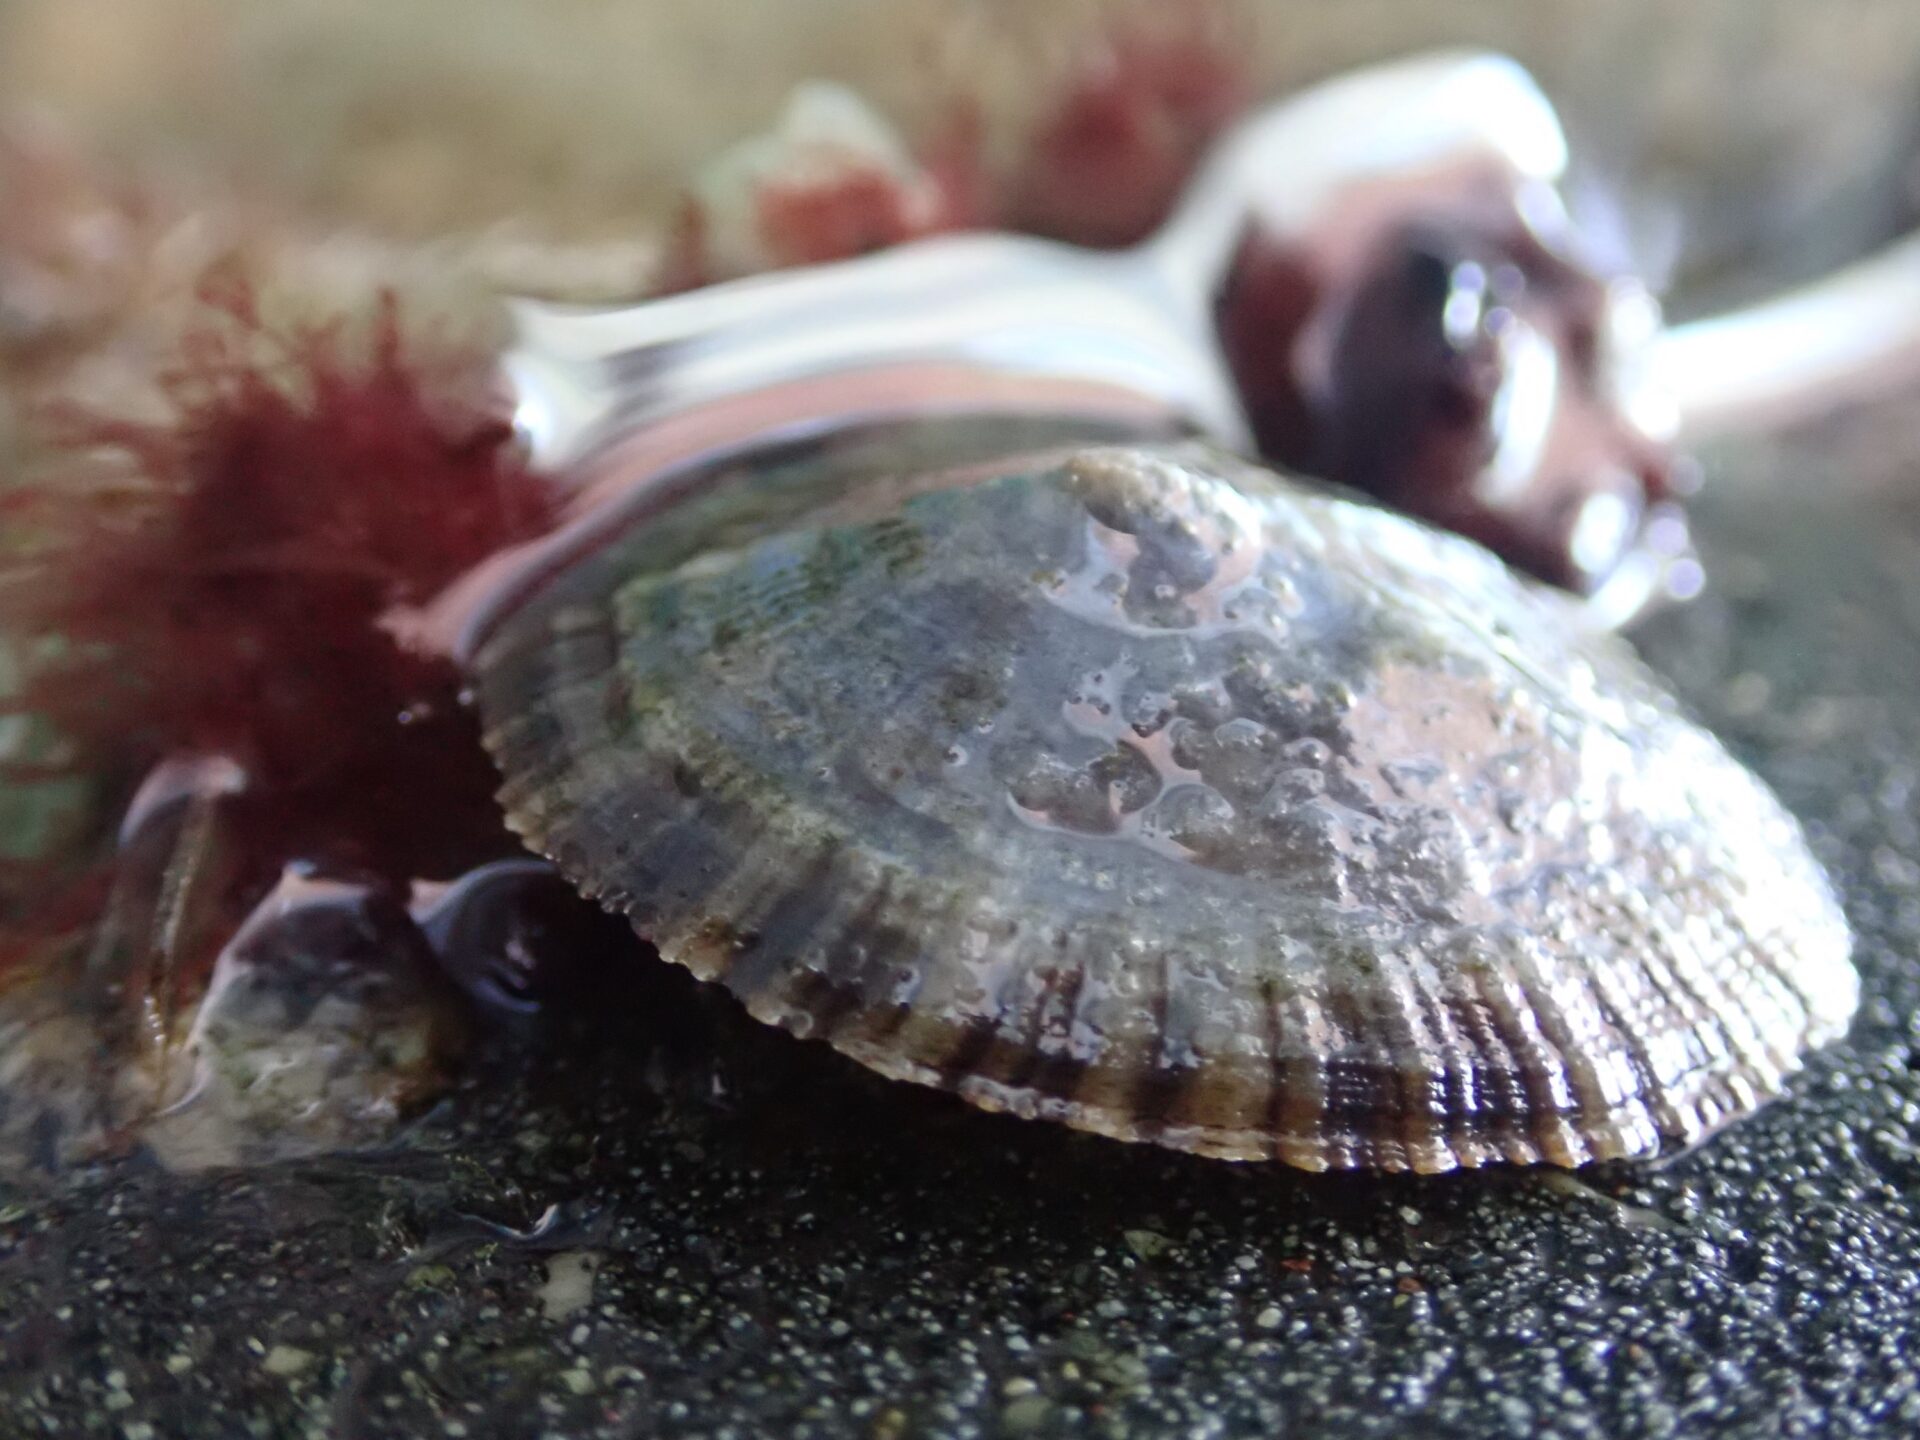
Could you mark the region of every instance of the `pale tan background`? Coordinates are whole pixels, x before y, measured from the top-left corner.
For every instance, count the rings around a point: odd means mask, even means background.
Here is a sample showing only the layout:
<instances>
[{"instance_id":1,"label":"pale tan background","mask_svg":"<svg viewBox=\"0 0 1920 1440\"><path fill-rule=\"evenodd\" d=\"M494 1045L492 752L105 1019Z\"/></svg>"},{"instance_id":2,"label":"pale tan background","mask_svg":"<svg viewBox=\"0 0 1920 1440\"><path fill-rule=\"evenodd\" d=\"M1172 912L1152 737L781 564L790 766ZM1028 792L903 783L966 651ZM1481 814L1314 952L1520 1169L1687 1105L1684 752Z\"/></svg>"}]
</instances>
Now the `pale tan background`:
<instances>
[{"instance_id":1,"label":"pale tan background","mask_svg":"<svg viewBox=\"0 0 1920 1440\"><path fill-rule=\"evenodd\" d=\"M1080 0L0 0L0 107L40 106L112 156L215 173L324 219L348 219L409 238L511 223L533 238L610 239L657 215L683 174L727 140L765 124L792 83L809 75L849 79L910 130L932 124L957 91L987 95L1002 142L1040 105L1063 64L1102 26L1147 7ZM1353 63L1444 42L1497 45L1530 64L1563 106L1589 159L1631 183L1635 227L1653 252L1683 227L1692 269L1757 257L1782 270L1803 269L1858 248L1909 211L1920 61L1920 5L1910 0L1550 0L1500 6L1479 0L1231 0L1219 5L1264 90L1275 91Z\"/></svg>"}]
</instances>

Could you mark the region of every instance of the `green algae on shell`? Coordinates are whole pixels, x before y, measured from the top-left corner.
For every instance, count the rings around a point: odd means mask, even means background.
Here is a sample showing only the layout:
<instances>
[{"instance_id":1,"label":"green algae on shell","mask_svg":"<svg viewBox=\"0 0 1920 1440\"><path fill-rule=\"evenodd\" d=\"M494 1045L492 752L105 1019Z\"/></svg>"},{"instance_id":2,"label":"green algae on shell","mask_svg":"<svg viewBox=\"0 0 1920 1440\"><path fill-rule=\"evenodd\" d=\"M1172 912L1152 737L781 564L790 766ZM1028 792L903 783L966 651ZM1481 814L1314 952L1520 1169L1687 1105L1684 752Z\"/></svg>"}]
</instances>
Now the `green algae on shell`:
<instances>
[{"instance_id":1,"label":"green algae on shell","mask_svg":"<svg viewBox=\"0 0 1920 1440\"><path fill-rule=\"evenodd\" d=\"M581 561L500 621L472 666L511 824L585 892L627 915L664 957L730 989L757 1018L827 1042L882 1074L953 1090L978 1105L1225 1158L1429 1171L1503 1160L1571 1165L1691 1143L1774 1094L1808 1049L1842 1033L1858 999L1845 920L1795 821L1614 639L1582 632L1572 602L1514 576L1478 546L1192 447L1062 451L975 471L857 485L818 516L741 529L704 551L644 525Z\"/></svg>"}]
</instances>

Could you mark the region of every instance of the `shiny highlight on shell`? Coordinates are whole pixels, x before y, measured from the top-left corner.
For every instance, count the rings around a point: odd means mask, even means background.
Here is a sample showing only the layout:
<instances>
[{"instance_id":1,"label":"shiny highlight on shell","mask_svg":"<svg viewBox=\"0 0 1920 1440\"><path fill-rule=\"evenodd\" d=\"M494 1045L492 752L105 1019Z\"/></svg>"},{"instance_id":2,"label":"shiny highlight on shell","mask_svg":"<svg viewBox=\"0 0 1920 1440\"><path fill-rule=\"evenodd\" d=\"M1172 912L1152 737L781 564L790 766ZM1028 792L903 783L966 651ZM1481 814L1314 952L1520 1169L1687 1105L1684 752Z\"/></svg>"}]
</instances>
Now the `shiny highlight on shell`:
<instances>
[{"instance_id":1,"label":"shiny highlight on shell","mask_svg":"<svg viewBox=\"0 0 1920 1440\"><path fill-rule=\"evenodd\" d=\"M758 1019L828 1043L884 1075L951 1090L980 1106L1218 1157L1324 1168L1414 1169L1635 1157L1691 1143L1774 1095L1808 1050L1843 1033L1858 999L1846 922L1794 819L1612 639L1581 633L1570 601L1514 576L1478 546L1194 447L1081 449L905 483L874 479L826 502L700 499L679 522L641 527L576 565L502 622L476 661L474 682L513 827L674 961L732 991Z\"/></svg>"}]
</instances>

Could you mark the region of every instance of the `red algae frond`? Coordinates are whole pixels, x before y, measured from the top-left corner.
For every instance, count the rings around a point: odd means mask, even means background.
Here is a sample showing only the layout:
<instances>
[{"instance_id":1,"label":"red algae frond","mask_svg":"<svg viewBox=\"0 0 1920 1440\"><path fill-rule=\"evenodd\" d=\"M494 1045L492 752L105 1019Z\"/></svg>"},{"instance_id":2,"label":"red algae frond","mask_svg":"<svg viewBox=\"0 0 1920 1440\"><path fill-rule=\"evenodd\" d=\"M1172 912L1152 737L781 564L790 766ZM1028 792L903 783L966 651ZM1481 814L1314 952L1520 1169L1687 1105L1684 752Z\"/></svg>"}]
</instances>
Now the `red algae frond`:
<instances>
[{"instance_id":1,"label":"red algae frond","mask_svg":"<svg viewBox=\"0 0 1920 1440\"><path fill-rule=\"evenodd\" d=\"M760 229L781 241L780 264L807 264L861 254L950 227L936 198L924 197L877 169L850 171L827 182L775 181L763 186L757 196Z\"/></svg>"},{"instance_id":2,"label":"red algae frond","mask_svg":"<svg viewBox=\"0 0 1920 1440\"><path fill-rule=\"evenodd\" d=\"M1 491L0 625L28 654L11 706L45 722L74 772L129 776L177 753L228 755L250 778L234 809L253 856L272 874L287 857L327 858L404 877L446 849L487 851L502 833L491 803L492 777L457 698L457 678L445 660L404 651L380 625L392 607L419 603L494 550L538 533L551 519L547 487L520 464L509 426L484 404L479 357L416 352L403 342L397 305L384 300L363 337L338 324L276 330L262 321L249 288L234 283L208 294L208 310L162 383L167 413L155 422L61 415L59 459L49 472ZM0 781L23 777L0 761Z\"/></svg>"},{"instance_id":3,"label":"red algae frond","mask_svg":"<svg viewBox=\"0 0 1920 1440\"><path fill-rule=\"evenodd\" d=\"M1127 19L1102 43L1082 55L1060 82L1061 97L1049 107L1028 145L1028 159L1011 181L1005 219L1011 227L1091 246L1121 246L1142 240L1166 218L1205 146L1245 108L1253 92L1235 27L1220 6L1195 2Z\"/></svg>"},{"instance_id":4,"label":"red algae frond","mask_svg":"<svg viewBox=\"0 0 1920 1440\"><path fill-rule=\"evenodd\" d=\"M1225 8L1208 0L1126 15L1089 41L1061 76L1022 147L1025 158L1008 172L989 165L981 101L963 93L951 97L945 119L911 143L858 96L835 85L802 85L777 125L734 146L703 168L670 226L656 280L656 293L676 292L765 270L844 260L906 242L962 229L1007 228L1091 246L1121 246L1142 240L1168 215L1206 145L1245 108L1252 94L1238 28Z\"/></svg>"},{"instance_id":5,"label":"red algae frond","mask_svg":"<svg viewBox=\"0 0 1920 1440\"><path fill-rule=\"evenodd\" d=\"M951 153L945 138L928 159L915 154L887 121L854 92L837 85L815 82L798 87L776 125L729 148L698 173L668 236L656 287L672 292L763 271L846 259L978 222L977 167L971 150Z\"/></svg>"}]
</instances>

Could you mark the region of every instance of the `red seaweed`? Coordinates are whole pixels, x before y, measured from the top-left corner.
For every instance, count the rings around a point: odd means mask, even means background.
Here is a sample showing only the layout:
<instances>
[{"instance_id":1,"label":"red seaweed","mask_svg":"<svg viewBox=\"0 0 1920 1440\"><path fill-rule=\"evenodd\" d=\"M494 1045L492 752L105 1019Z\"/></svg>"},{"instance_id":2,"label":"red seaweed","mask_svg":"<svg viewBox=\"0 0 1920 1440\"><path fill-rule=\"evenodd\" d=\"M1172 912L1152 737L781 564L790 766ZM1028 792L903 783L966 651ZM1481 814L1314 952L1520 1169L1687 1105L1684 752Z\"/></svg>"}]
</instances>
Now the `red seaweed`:
<instances>
[{"instance_id":1,"label":"red seaweed","mask_svg":"<svg viewBox=\"0 0 1920 1440\"><path fill-rule=\"evenodd\" d=\"M1091 246L1121 246L1142 240L1166 218L1205 146L1245 107L1252 93L1244 62L1217 6L1191 3L1153 25L1141 19L1118 28L1105 45L1091 48L1065 81L1064 94L1029 142L1029 158L1012 180L1004 219L1015 228Z\"/></svg>"},{"instance_id":2,"label":"red seaweed","mask_svg":"<svg viewBox=\"0 0 1920 1440\"><path fill-rule=\"evenodd\" d=\"M552 520L549 488L520 462L509 426L480 397L481 358L408 346L391 296L358 341L340 324L277 329L263 321L245 285L210 290L205 321L190 334L163 385L168 414L150 423L68 414L56 418L66 463L5 493L6 541L0 552L0 631L29 638L29 659L12 706L36 716L58 739L58 760L77 774L132 778L182 753L229 756L247 779L220 807L244 863L230 903L238 914L295 857L401 884L417 875L448 875L513 848L493 801L495 779L448 661L405 650L381 624L394 607L421 603L493 550L538 533ZM69 890L48 897L32 930L73 923ZM27 779L25 765L0 762L0 783Z\"/></svg>"},{"instance_id":3,"label":"red seaweed","mask_svg":"<svg viewBox=\"0 0 1920 1440\"><path fill-rule=\"evenodd\" d=\"M776 268L841 260L932 235L970 228L1007 228L1102 248L1141 241L1166 218L1207 144L1246 107L1253 93L1235 31L1219 5L1193 0L1153 16L1127 18L1078 53L1025 144L1027 158L1009 175L992 174L986 160L982 108L972 96L955 97L942 121L914 147L915 173L909 176L851 153L838 166L806 167L765 180L754 195L755 225L767 265ZM682 292L727 276L716 274L709 251L709 220L696 200L688 198L670 228L655 293Z\"/></svg>"},{"instance_id":4,"label":"red seaweed","mask_svg":"<svg viewBox=\"0 0 1920 1440\"><path fill-rule=\"evenodd\" d=\"M983 185L971 128L957 121L932 142L916 173L903 175L879 159L848 153L829 167L809 167L765 179L751 195L753 224L765 266L776 269L848 259L907 242L984 223ZM716 272L709 242L710 221L699 201L685 199L670 228L655 285L656 293L676 293L732 277Z\"/></svg>"},{"instance_id":5,"label":"red seaweed","mask_svg":"<svg viewBox=\"0 0 1920 1440\"><path fill-rule=\"evenodd\" d=\"M807 264L864 254L928 234L955 228L943 205L901 184L896 177L878 168L850 169L827 180L781 179L762 185L756 196L760 232L776 241L775 259L782 266Z\"/></svg>"}]
</instances>

